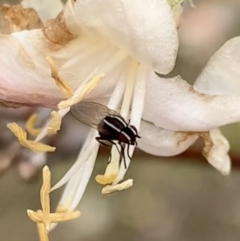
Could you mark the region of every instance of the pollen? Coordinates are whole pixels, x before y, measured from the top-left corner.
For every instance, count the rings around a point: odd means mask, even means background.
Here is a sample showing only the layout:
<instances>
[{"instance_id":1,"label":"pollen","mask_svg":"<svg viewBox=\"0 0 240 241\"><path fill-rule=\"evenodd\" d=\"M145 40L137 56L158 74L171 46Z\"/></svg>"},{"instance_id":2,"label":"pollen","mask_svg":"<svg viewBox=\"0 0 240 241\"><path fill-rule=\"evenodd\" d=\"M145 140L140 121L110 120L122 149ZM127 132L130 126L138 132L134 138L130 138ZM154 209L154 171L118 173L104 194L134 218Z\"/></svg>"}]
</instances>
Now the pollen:
<instances>
[{"instance_id":1,"label":"pollen","mask_svg":"<svg viewBox=\"0 0 240 241\"><path fill-rule=\"evenodd\" d=\"M63 101L62 101L58 104L58 108L60 109L64 109L69 107L79 102L88 94L96 87L99 82L105 75L104 73L101 74L91 79L86 85L84 89L79 96L78 96L74 98L74 97L70 99Z\"/></svg>"},{"instance_id":2,"label":"pollen","mask_svg":"<svg viewBox=\"0 0 240 241\"><path fill-rule=\"evenodd\" d=\"M96 182L102 185L110 184L113 183L117 176L117 174L113 174L111 175L97 175L95 178Z\"/></svg>"},{"instance_id":3,"label":"pollen","mask_svg":"<svg viewBox=\"0 0 240 241\"><path fill-rule=\"evenodd\" d=\"M27 140L27 134L18 124L14 123L9 123L7 126L13 133L18 139L21 145L32 150L32 151L39 152L54 152L56 148L42 143L35 142L31 140Z\"/></svg>"},{"instance_id":4,"label":"pollen","mask_svg":"<svg viewBox=\"0 0 240 241\"><path fill-rule=\"evenodd\" d=\"M78 211L57 213L50 213L50 198L49 194L50 192L51 178L51 174L49 169L46 165L42 170L43 176L43 183L40 192L40 200L42 208L42 210L35 211L31 210L27 210L27 213L30 219L36 223L37 225L39 236L40 241L47 241L49 240L48 235L48 231L49 233L51 223L56 223L63 222L78 218L80 216L80 212Z\"/></svg>"},{"instance_id":5,"label":"pollen","mask_svg":"<svg viewBox=\"0 0 240 241\"><path fill-rule=\"evenodd\" d=\"M41 128L36 128L34 127L37 122L39 119L38 115L36 114L32 114L34 115L31 115L26 124L25 127L28 133L29 133L33 136L37 136L42 130Z\"/></svg>"},{"instance_id":6,"label":"pollen","mask_svg":"<svg viewBox=\"0 0 240 241\"><path fill-rule=\"evenodd\" d=\"M113 146L112 148L110 160L107 166L104 174L102 175L97 175L95 178L96 182L102 185L110 184L114 182L118 174L119 170L119 164L120 158L118 158L118 152L116 146Z\"/></svg>"},{"instance_id":7,"label":"pollen","mask_svg":"<svg viewBox=\"0 0 240 241\"><path fill-rule=\"evenodd\" d=\"M57 67L55 63L51 57L49 55L46 59L50 66L51 70L51 75L53 79L54 79L56 84L64 95L68 98L72 97L73 93L73 91L71 87L66 81L62 79L58 73L59 72Z\"/></svg>"}]
</instances>

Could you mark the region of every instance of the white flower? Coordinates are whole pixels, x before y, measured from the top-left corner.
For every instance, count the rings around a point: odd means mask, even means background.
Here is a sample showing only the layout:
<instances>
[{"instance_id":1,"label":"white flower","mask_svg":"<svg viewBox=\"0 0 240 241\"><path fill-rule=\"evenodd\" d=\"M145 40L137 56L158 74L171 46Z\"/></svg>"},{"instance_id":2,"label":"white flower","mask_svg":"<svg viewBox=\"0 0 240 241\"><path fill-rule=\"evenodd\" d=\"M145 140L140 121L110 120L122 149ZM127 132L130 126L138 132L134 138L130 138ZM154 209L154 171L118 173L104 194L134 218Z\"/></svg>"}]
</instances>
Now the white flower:
<instances>
[{"instance_id":1,"label":"white flower","mask_svg":"<svg viewBox=\"0 0 240 241\"><path fill-rule=\"evenodd\" d=\"M10 36L5 35L0 40L1 44L2 56L11 54L11 58L7 59L0 58L2 61L0 83L5 81L5 88L0 84L0 92L6 93L6 85L10 95L3 94L0 98L4 101L13 101L22 104L42 105L51 106L58 103L64 97L56 86L51 76L49 65L45 58L50 55L59 68L59 73L75 91L71 99L74 103L79 99L79 95L91 87L92 80L95 85L100 80L94 76L101 76L100 82L87 97L93 99L102 97L105 102L109 99L108 106L113 109L117 109L121 105L120 114L127 119L131 108L130 122L139 129L144 105L147 77L151 71L155 76L155 71L165 74L171 71L174 66L178 47L178 42L176 26L170 7L165 0L156 0L147 2L139 1L124 1L116 2L111 0L105 1L104 5L99 1L68 1L62 13L54 20L46 24L46 28L42 30L24 31L15 33ZM58 210L73 210L79 202L91 175L99 145L95 140L96 132L92 130L74 166L57 185L58 186L69 181L59 205ZM119 169L119 159L117 151L113 148L113 159L104 175L97 178L102 184L115 183L107 192L124 189L133 184L131 180L122 184L118 184L124 176L126 170L122 165ZM59 113L62 117L70 110L66 103L61 101ZM36 142L42 139L47 133L47 128L36 138ZM132 155L134 148L130 149ZM15 67L15 71L11 70Z\"/></svg>"},{"instance_id":2,"label":"white flower","mask_svg":"<svg viewBox=\"0 0 240 241\"><path fill-rule=\"evenodd\" d=\"M232 92L220 87L214 87L205 94L206 88L210 83L209 78L218 74L219 66L228 53L225 64L234 64L239 67L240 61L236 53L240 45L240 38L230 41L219 50L207 66L193 87L179 77L168 79L158 77L155 72L163 74L169 73L174 66L178 47L178 42L176 26L171 10L166 0L136 1L120 0L122 1L106 0L103 5L101 0L81 0L73 1L69 0L61 14L55 19L46 24L46 29L40 30L24 31L0 37L0 99L5 102L33 105L42 105L52 107L59 103L60 110L58 112L62 118L69 110L69 104L73 104L84 98L103 102L113 109L120 108L121 115L125 118L130 118L133 125L140 129L141 119L150 123L142 122L142 139L139 143L140 148L152 154L165 156L176 155L187 149L199 136L203 138L205 142L203 153L211 164L217 168L224 174L228 174L230 170L230 161L227 153L229 148L228 143L217 129L218 127L240 121L240 95L236 89ZM75 163L62 179L54 186L53 190L67 183L59 205L56 211L63 212L75 209L82 197L93 169L99 145L94 138L98 133L92 129ZM132 179L119 183L124 177L126 170L122 162L119 169L119 158L117 150L113 146L112 151L112 160L107 167L105 174L96 177L97 181L103 184L113 184L103 188L103 193L126 189L134 183ZM51 76L46 56L51 56L59 68L59 75L66 80L74 92L73 96L65 102L60 102L64 96L57 87ZM235 81L228 83L230 91L240 84L238 72ZM35 141L39 141L49 132L46 126ZM227 79L222 79L222 86L226 84ZM228 78L232 74L227 72L223 72ZM131 147L130 151L132 156L135 147ZM131 162L127 157L127 168Z\"/></svg>"}]
</instances>

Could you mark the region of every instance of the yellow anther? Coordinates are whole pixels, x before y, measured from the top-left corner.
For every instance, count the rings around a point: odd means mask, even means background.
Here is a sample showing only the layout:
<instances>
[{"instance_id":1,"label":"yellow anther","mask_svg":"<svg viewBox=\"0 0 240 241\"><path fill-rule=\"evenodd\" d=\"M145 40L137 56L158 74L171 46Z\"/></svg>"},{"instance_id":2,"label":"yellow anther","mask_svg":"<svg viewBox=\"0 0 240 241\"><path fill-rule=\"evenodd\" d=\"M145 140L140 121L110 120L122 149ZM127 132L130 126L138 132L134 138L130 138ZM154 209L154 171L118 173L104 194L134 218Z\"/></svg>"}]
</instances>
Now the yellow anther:
<instances>
[{"instance_id":1,"label":"yellow anther","mask_svg":"<svg viewBox=\"0 0 240 241\"><path fill-rule=\"evenodd\" d=\"M48 228L50 224L49 216L50 212L50 197L49 197L51 181L51 174L49 169L46 165L43 169L42 173L43 177L43 183L40 192L40 200L42 208L43 220L46 227Z\"/></svg>"},{"instance_id":2,"label":"yellow anther","mask_svg":"<svg viewBox=\"0 0 240 241\"><path fill-rule=\"evenodd\" d=\"M61 122L61 118L58 113L59 112L53 111L51 113L51 118L50 122L48 126L48 134L51 135L56 134L57 131L60 130Z\"/></svg>"},{"instance_id":3,"label":"yellow anther","mask_svg":"<svg viewBox=\"0 0 240 241\"><path fill-rule=\"evenodd\" d=\"M114 185L110 185L106 186L102 189L102 194L110 194L116 191L120 191L125 190L129 188L133 185L133 179L129 179L119 184Z\"/></svg>"},{"instance_id":4,"label":"yellow anther","mask_svg":"<svg viewBox=\"0 0 240 241\"><path fill-rule=\"evenodd\" d=\"M103 73L95 77L88 82L83 90L80 95L74 98L71 98L67 100L63 101L62 101L58 104L58 108L61 109L67 108L79 102L88 94L96 87L98 83L105 75Z\"/></svg>"},{"instance_id":5,"label":"yellow anther","mask_svg":"<svg viewBox=\"0 0 240 241\"><path fill-rule=\"evenodd\" d=\"M27 210L27 214L32 221L37 222L42 222L42 212L41 210L37 210L37 212L36 212L32 210Z\"/></svg>"},{"instance_id":6,"label":"yellow anther","mask_svg":"<svg viewBox=\"0 0 240 241\"><path fill-rule=\"evenodd\" d=\"M78 218L81 215L80 211L73 211L73 212L51 213L49 213L49 221L50 219L52 223L57 223L67 221ZM43 218L43 214L42 210L37 210L39 211L35 212L32 210L27 210L27 213L30 219L35 222L42 222Z\"/></svg>"},{"instance_id":7,"label":"yellow anther","mask_svg":"<svg viewBox=\"0 0 240 241\"><path fill-rule=\"evenodd\" d=\"M43 210L37 210L36 212L32 210L27 210L27 213L30 219L37 223L38 231L40 240L43 241L48 241L48 234L49 228L51 223L55 223L67 221L78 218L80 216L80 212L78 211L69 212L57 213L50 213L50 199L49 192L50 194L51 174L49 168L45 166L42 173L43 175L43 182L40 193L40 198L42 209Z\"/></svg>"},{"instance_id":8,"label":"yellow anther","mask_svg":"<svg viewBox=\"0 0 240 241\"><path fill-rule=\"evenodd\" d=\"M39 237L40 239L40 241L49 241L48 234L48 232L44 224L45 223L38 222L40 223L37 223Z\"/></svg>"},{"instance_id":9,"label":"yellow anther","mask_svg":"<svg viewBox=\"0 0 240 241\"><path fill-rule=\"evenodd\" d=\"M52 135L57 133L58 130L60 130L61 122L61 118L58 113L59 112L53 111L51 113L51 118L48 127L48 135ZM37 114L33 114L29 119L26 124L26 129L30 134L34 136L38 136L41 132L44 129L42 128L34 128L34 126L38 120L39 118Z\"/></svg>"},{"instance_id":10,"label":"yellow anther","mask_svg":"<svg viewBox=\"0 0 240 241\"><path fill-rule=\"evenodd\" d=\"M34 115L31 115L27 122L25 126L27 131L28 132L33 136L37 136L42 130L42 128L34 128L34 126L37 122L39 119L38 115L36 114L32 114Z\"/></svg>"},{"instance_id":11,"label":"yellow anther","mask_svg":"<svg viewBox=\"0 0 240 241\"><path fill-rule=\"evenodd\" d=\"M119 164L120 158L117 158L118 152L118 151L116 147L117 146L113 146L112 150L111 151L111 155L110 159L111 159L107 166L104 174L102 175L97 175L95 178L96 182L103 185L110 184L114 182L118 174L119 170Z\"/></svg>"},{"instance_id":12,"label":"yellow anther","mask_svg":"<svg viewBox=\"0 0 240 241\"><path fill-rule=\"evenodd\" d=\"M49 56L45 58L48 62L50 66L51 70L51 75L53 79L54 79L56 84L64 95L68 98L69 98L73 95L73 91L70 85L64 80L60 77L58 73L58 69L53 59Z\"/></svg>"},{"instance_id":13,"label":"yellow anther","mask_svg":"<svg viewBox=\"0 0 240 241\"><path fill-rule=\"evenodd\" d=\"M110 175L97 175L95 178L96 182L97 182L102 185L110 184L113 183L117 176L117 174L114 174Z\"/></svg>"},{"instance_id":14,"label":"yellow anther","mask_svg":"<svg viewBox=\"0 0 240 241\"><path fill-rule=\"evenodd\" d=\"M18 139L21 145L32 150L32 151L39 152L51 152L55 151L56 148L42 143L35 142L31 140L27 140L27 133L19 126L15 123L9 123L7 126L13 133Z\"/></svg>"}]
</instances>

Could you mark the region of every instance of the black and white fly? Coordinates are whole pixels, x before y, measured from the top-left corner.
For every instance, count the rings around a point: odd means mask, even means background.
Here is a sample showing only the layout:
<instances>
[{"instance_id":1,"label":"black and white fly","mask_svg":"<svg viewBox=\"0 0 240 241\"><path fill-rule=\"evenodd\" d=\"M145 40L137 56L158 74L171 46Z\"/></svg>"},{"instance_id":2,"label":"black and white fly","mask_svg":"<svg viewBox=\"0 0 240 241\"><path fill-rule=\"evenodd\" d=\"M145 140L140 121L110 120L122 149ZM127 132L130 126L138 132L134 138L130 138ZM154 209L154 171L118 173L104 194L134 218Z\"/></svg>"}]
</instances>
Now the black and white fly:
<instances>
[{"instance_id":1,"label":"black and white fly","mask_svg":"<svg viewBox=\"0 0 240 241\"><path fill-rule=\"evenodd\" d=\"M137 146L136 138L142 138L138 134L136 127L127 123L123 117L117 112L101 104L94 102L87 101L83 101L77 104L76 104L71 107L71 112L74 117L81 122L89 126L98 130L99 136L95 138L98 142L105 146L109 146L116 145L121 159L123 156L125 168L126 166L126 162L125 158L124 151L125 146L127 146L127 156L131 159L129 152L129 146L133 145ZM115 140L120 144L121 150L117 147Z\"/></svg>"}]
</instances>

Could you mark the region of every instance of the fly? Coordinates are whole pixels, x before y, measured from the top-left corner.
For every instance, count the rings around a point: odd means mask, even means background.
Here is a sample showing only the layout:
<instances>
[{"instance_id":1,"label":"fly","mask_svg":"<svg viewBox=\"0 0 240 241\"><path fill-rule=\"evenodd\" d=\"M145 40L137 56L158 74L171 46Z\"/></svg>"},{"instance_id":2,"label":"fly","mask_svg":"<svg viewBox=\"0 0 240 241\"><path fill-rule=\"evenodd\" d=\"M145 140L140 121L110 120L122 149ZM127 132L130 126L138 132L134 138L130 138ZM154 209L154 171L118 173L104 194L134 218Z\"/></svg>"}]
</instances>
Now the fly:
<instances>
[{"instance_id":1,"label":"fly","mask_svg":"<svg viewBox=\"0 0 240 241\"><path fill-rule=\"evenodd\" d=\"M132 145L137 146L136 138L142 138L138 134L136 127L127 123L123 117L119 113L115 111L110 109L104 105L94 102L84 101L79 103L72 106L71 108L71 112L74 117L81 122L93 128L98 130L99 136L95 138L99 143L105 146L110 146L115 145L121 157L123 157L124 161L125 169L126 167L126 161L124 153L124 148L126 144L127 148L127 156L131 159L129 152L129 146ZM118 141L121 148L119 151L119 149L114 141Z\"/></svg>"}]
</instances>

